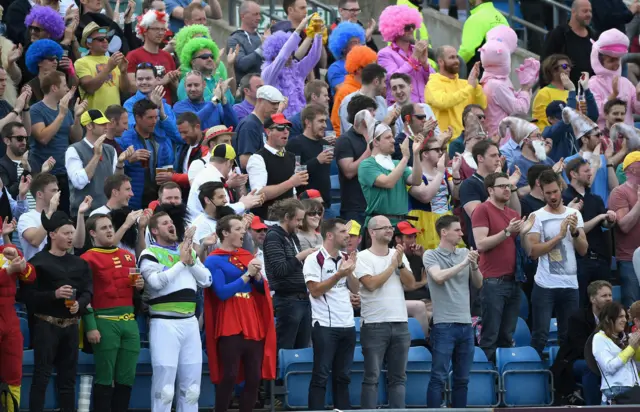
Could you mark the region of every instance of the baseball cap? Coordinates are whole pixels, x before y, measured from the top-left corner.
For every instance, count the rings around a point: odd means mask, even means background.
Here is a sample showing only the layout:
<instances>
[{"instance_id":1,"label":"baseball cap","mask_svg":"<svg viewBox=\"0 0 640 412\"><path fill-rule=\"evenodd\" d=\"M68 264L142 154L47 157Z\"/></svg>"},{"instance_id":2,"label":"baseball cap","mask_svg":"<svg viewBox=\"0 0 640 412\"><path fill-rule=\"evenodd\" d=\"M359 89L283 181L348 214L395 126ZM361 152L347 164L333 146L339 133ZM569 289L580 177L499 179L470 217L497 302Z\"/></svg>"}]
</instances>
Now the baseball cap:
<instances>
[{"instance_id":1,"label":"baseball cap","mask_svg":"<svg viewBox=\"0 0 640 412\"><path fill-rule=\"evenodd\" d=\"M565 106L566 108L566 102L558 100L553 101L547 105L546 110L546 114L547 118L549 118L553 117L553 118L561 120L562 118L562 112L564 108Z\"/></svg>"},{"instance_id":2,"label":"baseball cap","mask_svg":"<svg viewBox=\"0 0 640 412\"><path fill-rule=\"evenodd\" d=\"M404 235L412 235L418 233L418 230L412 225L408 222L406 221L402 221L397 224L397 228L400 233Z\"/></svg>"},{"instance_id":3,"label":"baseball cap","mask_svg":"<svg viewBox=\"0 0 640 412\"><path fill-rule=\"evenodd\" d=\"M285 99L281 92L276 88L272 86L268 85L264 85L257 89L256 99L263 99L269 101L273 103L279 103L284 101Z\"/></svg>"},{"instance_id":4,"label":"baseball cap","mask_svg":"<svg viewBox=\"0 0 640 412\"><path fill-rule=\"evenodd\" d=\"M231 145L225 144L217 144L211 152L211 157L223 158L229 160L236 160L236 153L234 149Z\"/></svg>"},{"instance_id":5,"label":"baseball cap","mask_svg":"<svg viewBox=\"0 0 640 412\"><path fill-rule=\"evenodd\" d=\"M299 195L299 199L301 200L322 198L321 194L318 190L314 189L309 189L304 191Z\"/></svg>"},{"instance_id":6,"label":"baseball cap","mask_svg":"<svg viewBox=\"0 0 640 412\"><path fill-rule=\"evenodd\" d=\"M274 125L287 125L292 126L292 123L286 119L286 117L281 113L277 113L270 116L270 118L267 118L264 123L264 128L267 129L273 126Z\"/></svg>"},{"instance_id":7,"label":"baseball cap","mask_svg":"<svg viewBox=\"0 0 640 412\"><path fill-rule=\"evenodd\" d=\"M351 227L349 231L349 235L356 236L360 236L361 230L361 226L358 222L354 220L350 220L349 222L351 225Z\"/></svg>"},{"instance_id":8,"label":"baseball cap","mask_svg":"<svg viewBox=\"0 0 640 412\"><path fill-rule=\"evenodd\" d=\"M250 226L252 230L258 230L267 229L268 227L264 224L259 216L254 216L251 223L251 226Z\"/></svg>"},{"instance_id":9,"label":"baseball cap","mask_svg":"<svg viewBox=\"0 0 640 412\"><path fill-rule=\"evenodd\" d=\"M84 126L88 125L90 123L94 123L102 125L110 123L110 120L106 118L104 114L99 110L95 109L91 109L81 114L81 125Z\"/></svg>"}]
</instances>

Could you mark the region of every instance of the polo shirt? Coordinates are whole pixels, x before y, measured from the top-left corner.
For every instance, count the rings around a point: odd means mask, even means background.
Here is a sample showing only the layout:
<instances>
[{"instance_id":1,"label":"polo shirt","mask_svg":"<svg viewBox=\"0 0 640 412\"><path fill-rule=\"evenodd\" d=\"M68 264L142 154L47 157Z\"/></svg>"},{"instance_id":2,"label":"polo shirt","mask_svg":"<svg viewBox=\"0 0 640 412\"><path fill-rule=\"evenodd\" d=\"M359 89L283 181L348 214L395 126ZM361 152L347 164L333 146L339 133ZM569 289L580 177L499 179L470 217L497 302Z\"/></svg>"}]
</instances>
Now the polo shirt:
<instances>
[{"instance_id":1,"label":"polo shirt","mask_svg":"<svg viewBox=\"0 0 640 412\"><path fill-rule=\"evenodd\" d=\"M312 313L312 324L318 323L320 326L342 328L355 326L352 306L350 300L349 290L346 277L339 280L332 288L320 297L316 298L309 296ZM340 251L337 257L331 257L325 248L321 247L319 250L308 256L305 260L303 268L303 272L305 283L312 281L320 283L332 277L338 272L343 261L343 255Z\"/></svg>"},{"instance_id":2,"label":"polo shirt","mask_svg":"<svg viewBox=\"0 0 640 412\"><path fill-rule=\"evenodd\" d=\"M564 204L567 205L575 198L583 201L583 205L580 211L585 222L589 221L599 215L606 213L606 209L602 198L592 193L588 187L585 190L584 196L577 192L573 186L569 185L562 195ZM610 254L608 251L606 240L602 226L597 226L587 233L586 236L588 243L589 251L593 252L603 259L608 260Z\"/></svg>"},{"instance_id":3,"label":"polo shirt","mask_svg":"<svg viewBox=\"0 0 640 412\"><path fill-rule=\"evenodd\" d=\"M459 192L460 202L462 209L468 203L472 201L478 201L482 203L488 198L488 194L484 186L484 178L475 172L472 176L462 182ZM473 235L471 217L467 215L466 211L463 209L465 229L469 246L476 247Z\"/></svg>"}]
</instances>

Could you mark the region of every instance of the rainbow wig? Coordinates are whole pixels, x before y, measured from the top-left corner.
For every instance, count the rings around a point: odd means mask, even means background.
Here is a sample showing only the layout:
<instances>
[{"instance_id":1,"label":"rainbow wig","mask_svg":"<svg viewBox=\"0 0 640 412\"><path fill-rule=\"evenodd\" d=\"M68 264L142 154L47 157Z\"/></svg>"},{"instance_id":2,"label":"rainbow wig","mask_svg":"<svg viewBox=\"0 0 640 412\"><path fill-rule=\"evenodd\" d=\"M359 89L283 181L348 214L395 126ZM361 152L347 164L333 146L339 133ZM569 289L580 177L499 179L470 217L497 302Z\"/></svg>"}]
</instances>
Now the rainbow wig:
<instances>
[{"instance_id":1,"label":"rainbow wig","mask_svg":"<svg viewBox=\"0 0 640 412\"><path fill-rule=\"evenodd\" d=\"M60 60L63 54L63 48L56 42L49 39L42 39L34 42L27 49L25 57L25 63L28 70L31 74L36 75L39 73L39 68L38 64L47 57L56 56Z\"/></svg>"},{"instance_id":2,"label":"rainbow wig","mask_svg":"<svg viewBox=\"0 0 640 412\"><path fill-rule=\"evenodd\" d=\"M398 6L393 5L385 8L382 12L379 18L379 29L385 42L393 42L397 38L403 35L405 26L410 25L414 25L418 30L421 26L423 21L421 13L417 10L404 5Z\"/></svg>"},{"instance_id":3,"label":"rainbow wig","mask_svg":"<svg viewBox=\"0 0 640 412\"><path fill-rule=\"evenodd\" d=\"M183 72L191 70L191 62L194 54L199 51L205 49L210 50L214 57L214 61L217 61L220 53L218 47L216 43L210 39L204 38L193 38L187 42L185 46L183 47L182 52L179 56L180 62L180 67Z\"/></svg>"},{"instance_id":4,"label":"rainbow wig","mask_svg":"<svg viewBox=\"0 0 640 412\"><path fill-rule=\"evenodd\" d=\"M350 50L345 59L345 67L346 71L350 74L354 74L359 70L372 63L376 63L377 59L377 53L369 47L361 45L357 45Z\"/></svg>"},{"instance_id":5,"label":"rainbow wig","mask_svg":"<svg viewBox=\"0 0 640 412\"><path fill-rule=\"evenodd\" d=\"M175 48L176 56L182 56L182 50L187 43L192 39L198 37L206 38L211 39L210 33L208 28L204 25L196 24L197 25L185 26L178 31L174 37L175 43Z\"/></svg>"},{"instance_id":6,"label":"rainbow wig","mask_svg":"<svg viewBox=\"0 0 640 412\"><path fill-rule=\"evenodd\" d=\"M278 54L292 34L291 32L278 31L271 35L264 41L262 45L264 61L266 62L270 62L274 61Z\"/></svg>"},{"instance_id":7,"label":"rainbow wig","mask_svg":"<svg viewBox=\"0 0 640 412\"><path fill-rule=\"evenodd\" d=\"M26 17L24 22L27 27L31 26L36 21L50 35L52 39L57 40L61 39L64 36L65 26L64 20L58 12L50 7L40 6L34 6Z\"/></svg>"},{"instance_id":8,"label":"rainbow wig","mask_svg":"<svg viewBox=\"0 0 640 412\"><path fill-rule=\"evenodd\" d=\"M328 47L335 59L339 60L344 58L343 52L352 38L356 37L360 40L360 44L365 45L365 30L358 23L342 22L331 32L328 43Z\"/></svg>"}]
</instances>

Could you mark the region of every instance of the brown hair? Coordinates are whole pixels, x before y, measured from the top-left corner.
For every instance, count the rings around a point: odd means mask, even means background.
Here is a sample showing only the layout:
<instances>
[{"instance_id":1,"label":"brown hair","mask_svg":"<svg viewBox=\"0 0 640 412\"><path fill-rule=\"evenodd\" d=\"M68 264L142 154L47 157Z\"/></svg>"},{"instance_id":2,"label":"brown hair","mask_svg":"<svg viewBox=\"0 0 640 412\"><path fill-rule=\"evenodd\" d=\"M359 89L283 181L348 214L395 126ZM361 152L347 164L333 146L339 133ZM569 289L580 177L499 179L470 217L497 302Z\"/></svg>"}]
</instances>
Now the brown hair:
<instances>
[{"instance_id":1,"label":"brown hair","mask_svg":"<svg viewBox=\"0 0 640 412\"><path fill-rule=\"evenodd\" d=\"M571 59L567 56L563 54L553 54L544 59L541 66L541 71L543 75L544 80L549 83L553 80L553 75L556 70L557 65L561 60L567 61L570 66L572 65Z\"/></svg>"},{"instance_id":2,"label":"brown hair","mask_svg":"<svg viewBox=\"0 0 640 412\"><path fill-rule=\"evenodd\" d=\"M50 93L52 86L60 87L63 81L67 81L64 73L56 70L46 75L41 79L40 84L42 90L45 95Z\"/></svg>"},{"instance_id":3,"label":"brown hair","mask_svg":"<svg viewBox=\"0 0 640 412\"><path fill-rule=\"evenodd\" d=\"M183 9L183 19L184 21L191 20L193 11L197 9L198 10L205 10L205 8L201 3L197 2L191 2L190 4Z\"/></svg>"},{"instance_id":4,"label":"brown hair","mask_svg":"<svg viewBox=\"0 0 640 412\"><path fill-rule=\"evenodd\" d=\"M101 213L97 213L92 215L87 219L86 223L86 227L88 231L95 231L96 229L97 222L99 219L106 218L111 222L112 220L110 215Z\"/></svg>"},{"instance_id":5,"label":"brown hair","mask_svg":"<svg viewBox=\"0 0 640 412\"><path fill-rule=\"evenodd\" d=\"M105 179L104 186L104 190L105 196L109 199L111 198L113 190L119 190L125 182L131 182L131 178L128 176L123 174L119 175L117 174L109 176Z\"/></svg>"},{"instance_id":6,"label":"brown hair","mask_svg":"<svg viewBox=\"0 0 640 412\"><path fill-rule=\"evenodd\" d=\"M306 128L306 122L308 121L312 123L316 117L322 115L326 115L327 113L326 109L318 104L311 103L304 107L301 113L301 118L303 129Z\"/></svg>"},{"instance_id":7,"label":"brown hair","mask_svg":"<svg viewBox=\"0 0 640 412\"><path fill-rule=\"evenodd\" d=\"M625 311L623 306L621 303L613 301L614 302L607 303L602 309L599 314L599 323L597 327L597 331L602 331L615 343L622 348L623 346L621 343L619 334L615 332L614 327L618 317L621 311Z\"/></svg>"},{"instance_id":8,"label":"brown hair","mask_svg":"<svg viewBox=\"0 0 640 412\"><path fill-rule=\"evenodd\" d=\"M327 83L321 80L316 79L307 83L304 89L304 93L305 99L307 103L311 103L312 99L312 95L320 96L322 89L328 89L329 87Z\"/></svg>"},{"instance_id":9,"label":"brown hair","mask_svg":"<svg viewBox=\"0 0 640 412\"><path fill-rule=\"evenodd\" d=\"M49 185L49 184L58 183L56 176L49 173L38 173L33 179L30 188L30 192L35 199L38 191L43 191L45 187Z\"/></svg>"},{"instance_id":10,"label":"brown hair","mask_svg":"<svg viewBox=\"0 0 640 412\"><path fill-rule=\"evenodd\" d=\"M180 189L181 191L181 186L175 182L171 181L169 181L164 183L159 187L158 192L158 197L162 197L163 192L166 190L176 189Z\"/></svg>"},{"instance_id":11,"label":"brown hair","mask_svg":"<svg viewBox=\"0 0 640 412\"><path fill-rule=\"evenodd\" d=\"M309 199L305 199L301 201L305 211L305 217L302 222L301 231L306 232L310 230L307 224L307 218L306 214L310 212L317 212L322 216L324 211L324 207L318 202L314 200ZM320 221L320 226L322 223Z\"/></svg>"},{"instance_id":12,"label":"brown hair","mask_svg":"<svg viewBox=\"0 0 640 412\"><path fill-rule=\"evenodd\" d=\"M154 213L149 220L148 226L150 231L158 228L158 223L159 219L165 216L169 217L168 213L163 211L159 211L161 212Z\"/></svg>"}]
</instances>

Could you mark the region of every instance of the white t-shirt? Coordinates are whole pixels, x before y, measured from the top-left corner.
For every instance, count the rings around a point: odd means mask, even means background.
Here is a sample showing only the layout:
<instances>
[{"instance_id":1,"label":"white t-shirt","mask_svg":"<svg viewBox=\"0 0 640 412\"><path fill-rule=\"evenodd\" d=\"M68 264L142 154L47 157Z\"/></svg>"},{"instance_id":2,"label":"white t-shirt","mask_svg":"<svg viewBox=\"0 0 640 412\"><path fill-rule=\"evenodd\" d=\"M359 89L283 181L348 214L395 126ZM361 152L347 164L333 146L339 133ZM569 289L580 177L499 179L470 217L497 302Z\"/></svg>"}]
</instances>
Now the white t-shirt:
<instances>
[{"instance_id":1,"label":"white t-shirt","mask_svg":"<svg viewBox=\"0 0 640 412\"><path fill-rule=\"evenodd\" d=\"M196 231L193 238L194 242L201 246L203 239L215 233L216 233L217 221L209 216L205 213L201 213L193 222L191 225L196 227Z\"/></svg>"},{"instance_id":2,"label":"white t-shirt","mask_svg":"<svg viewBox=\"0 0 640 412\"><path fill-rule=\"evenodd\" d=\"M361 318L367 323L400 322L408 322L408 316L404 295L404 291L399 274L399 269L394 272L383 286L372 292L368 291L361 283L360 287L361 307ZM381 257L375 255L368 250L360 251L358 254L355 272L355 276L359 279L366 275L376 276L389 267L395 253L395 249L389 249L387 256ZM403 255L403 263L410 272L411 268L405 255Z\"/></svg>"},{"instance_id":3,"label":"white t-shirt","mask_svg":"<svg viewBox=\"0 0 640 412\"><path fill-rule=\"evenodd\" d=\"M310 295L310 300L312 312L312 324L318 323L324 327L341 327L339 328L352 327L356 324L354 322L353 309L350 300L347 278L341 278L336 285L335 285L321 297L315 298ZM325 281L335 275L338 271L343 261L343 257L340 252L335 261L322 246L318 251L311 254L305 260L303 268L305 283L310 281L317 282Z\"/></svg>"},{"instance_id":4,"label":"white t-shirt","mask_svg":"<svg viewBox=\"0 0 640 412\"><path fill-rule=\"evenodd\" d=\"M104 214L109 215L111 211L111 209L105 205L96 209L90 213L90 217L96 214ZM118 244L118 248L122 249L127 251L133 255L136 256L136 251L121 242Z\"/></svg>"},{"instance_id":5,"label":"white t-shirt","mask_svg":"<svg viewBox=\"0 0 640 412\"><path fill-rule=\"evenodd\" d=\"M200 213L205 212L199 200L200 186L207 182L221 182L223 177L219 170L212 164L208 163L198 174L191 185L190 191L187 202L187 215L190 221L194 221ZM228 204L237 214L243 214L245 211L244 205L240 202ZM228 203L231 201L230 200L227 193L225 192ZM197 162L193 162L192 165L196 163Z\"/></svg>"},{"instance_id":6,"label":"white t-shirt","mask_svg":"<svg viewBox=\"0 0 640 412\"><path fill-rule=\"evenodd\" d=\"M192 162L188 169L188 178L190 185L192 185L199 172L203 170L210 160L210 154L205 154L201 159L197 159Z\"/></svg>"},{"instance_id":7,"label":"white t-shirt","mask_svg":"<svg viewBox=\"0 0 640 412\"><path fill-rule=\"evenodd\" d=\"M43 249L47 243L47 237L45 237L38 247L34 247L23 237L23 233L30 228L37 228L42 225L41 218L41 212L34 210L22 214L18 221L17 229L21 245L25 260L30 260L35 254Z\"/></svg>"},{"instance_id":8,"label":"white t-shirt","mask_svg":"<svg viewBox=\"0 0 640 412\"><path fill-rule=\"evenodd\" d=\"M573 245L573 239L568 229L566 235L563 240L552 249L549 253L539 257L537 270L534 280L538 286L551 289L556 288L569 288L578 289L577 270L577 265L575 255L575 249ZM581 213L575 209L565 207L564 213L560 214L554 214L549 212L542 208L534 212L536 217L533 227L529 233L540 233L540 243L549 241L560 233L561 222L568 216L575 213L578 218L578 228L584 228L584 222Z\"/></svg>"}]
</instances>

